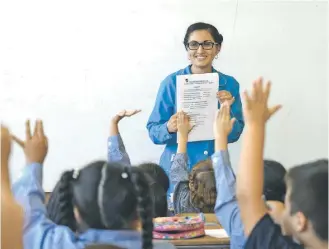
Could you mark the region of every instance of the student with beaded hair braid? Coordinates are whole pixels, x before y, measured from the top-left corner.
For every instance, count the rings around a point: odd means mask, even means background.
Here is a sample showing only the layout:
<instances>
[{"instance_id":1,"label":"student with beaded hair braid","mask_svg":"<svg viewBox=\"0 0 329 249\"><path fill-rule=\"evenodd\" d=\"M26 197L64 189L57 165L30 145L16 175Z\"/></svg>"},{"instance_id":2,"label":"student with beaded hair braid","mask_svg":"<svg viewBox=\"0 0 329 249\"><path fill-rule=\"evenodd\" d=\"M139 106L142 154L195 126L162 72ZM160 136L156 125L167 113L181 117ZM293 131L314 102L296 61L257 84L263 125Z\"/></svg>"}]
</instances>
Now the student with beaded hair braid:
<instances>
[{"instance_id":1,"label":"student with beaded hair braid","mask_svg":"<svg viewBox=\"0 0 329 249\"><path fill-rule=\"evenodd\" d=\"M148 180L151 194L151 197L154 204L154 217L160 217L167 216L167 202L166 193L169 187L169 180L165 172L159 165L152 163L144 163L138 166L140 167L146 175L146 179ZM109 132L107 152L108 156L108 163L116 162L124 165L130 167L131 165L130 159L125 147L123 140L119 131L119 122L126 117L132 117L141 111L139 110L124 110L113 116L110 122L110 130ZM56 224L68 226L73 230L76 231L75 220L70 219L66 220L61 211L63 203L59 200L66 199L67 192L60 191L62 188L66 188L65 183L68 182L64 179L68 176L64 174L62 177L63 179L57 183L50 196L47 206L48 217Z\"/></svg>"},{"instance_id":2,"label":"student with beaded hair braid","mask_svg":"<svg viewBox=\"0 0 329 249\"><path fill-rule=\"evenodd\" d=\"M89 164L78 171L74 170L64 172L58 185L60 195L59 205L61 209L61 217L69 224L74 224L76 231L72 231L69 227L55 224L48 219L46 209L44 204L45 196L42 186L42 177L43 163L47 154L48 140L44 134L42 122L37 121L33 136L31 135L29 122L26 123L26 141L21 143L24 147L27 164L21 177L13 187L13 192L17 201L22 205L25 214L24 233L23 237L24 248L35 249L52 249L63 248L82 249L91 244L108 244L128 249L175 248L170 244L157 244L153 247L152 236L153 225L152 218L152 202L149 192L149 185L143 172L138 168L127 167L118 163L108 163L104 161L96 161ZM141 227L141 232L137 230Z\"/></svg>"}]
</instances>

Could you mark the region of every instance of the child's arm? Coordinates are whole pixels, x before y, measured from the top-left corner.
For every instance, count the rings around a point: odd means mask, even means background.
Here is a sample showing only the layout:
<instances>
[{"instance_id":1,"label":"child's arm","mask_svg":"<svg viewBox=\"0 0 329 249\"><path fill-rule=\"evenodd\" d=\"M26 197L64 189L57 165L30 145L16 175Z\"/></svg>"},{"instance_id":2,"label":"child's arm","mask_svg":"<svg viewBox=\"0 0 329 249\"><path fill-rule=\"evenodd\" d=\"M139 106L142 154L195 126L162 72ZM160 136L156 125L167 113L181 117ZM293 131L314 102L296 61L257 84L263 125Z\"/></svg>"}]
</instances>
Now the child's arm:
<instances>
[{"instance_id":1,"label":"child's arm","mask_svg":"<svg viewBox=\"0 0 329 249\"><path fill-rule=\"evenodd\" d=\"M37 121L36 128L32 137L29 122L26 123L26 141L24 142L20 141L19 144L23 147L27 163L20 178L15 183L13 186L13 192L16 199L21 205L24 211L24 223L23 232L24 248L35 249L46 249L69 248L82 248L83 246L82 242L77 241L75 233L65 226L59 226L51 222L47 217L47 213L45 205L45 194L42 188L42 173L43 167L42 165L47 153L48 141L43 131L43 126L41 121ZM15 136L15 141L19 141Z\"/></svg>"},{"instance_id":2,"label":"child's arm","mask_svg":"<svg viewBox=\"0 0 329 249\"><path fill-rule=\"evenodd\" d=\"M239 172L237 180L237 194L242 220L244 225L245 235L249 236L255 226L266 213L267 211L264 201L262 200L264 175L263 162L263 155L265 135L265 123L274 113L280 109L279 105L272 108L268 108L268 99L270 91L270 83L267 84L264 90L263 85L263 80L260 79L254 82L253 90L251 97L246 92L245 95L244 115L246 122L246 126L244 138L242 144Z\"/></svg>"},{"instance_id":3,"label":"child's arm","mask_svg":"<svg viewBox=\"0 0 329 249\"><path fill-rule=\"evenodd\" d=\"M9 172L8 163L11 151L11 139L9 131L6 127L1 126L1 228L1 248L12 248L23 249L23 222L24 216L22 208L16 202L13 196L10 185Z\"/></svg>"},{"instance_id":4,"label":"child's arm","mask_svg":"<svg viewBox=\"0 0 329 249\"><path fill-rule=\"evenodd\" d=\"M189 177L188 169L187 164L187 150L188 134L192 128L189 122L188 116L182 112L178 112L178 117L177 123L178 129L178 146L177 153L174 158L170 171L170 179L172 184L174 188L173 198L173 202L174 210L175 214L182 213L195 212L196 210L192 205L190 200Z\"/></svg>"},{"instance_id":5,"label":"child's arm","mask_svg":"<svg viewBox=\"0 0 329 249\"><path fill-rule=\"evenodd\" d=\"M229 235L231 239L232 248L243 248L245 241L242 222L240 216L240 212L236 198L235 192L236 186L236 180L235 175L232 169L227 146L228 142L228 137L231 132L235 120L230 118L230 106L228 103L224 103L221 107L217 114L214 125L215 145L215 153L212 157L213 166L215 175L217 194L215 209L215 213L220 223Z\"/></svg>"},{"instance_id":6,"label":"child's arm","mask_svg":"<svg viewBox=\"0 0 329 249\"><path fill-rule=\"evenodd\" d=\"M170 180L175 189L177 184L181 182L188 181L188 175L189 175L187 167L187 150L188 134L191 129L191 126L188 119L187 115L182 112L179 112L177 116L178 116L177 125L178 123L178 144L177 153L174 158L171 168L170 173Z\"/></svg>"},{"instance_id":7,"label":"child's arm","mask_svg":"<svg viewBox=\"0 0 329 249\"><path fill-rule=\"evenodd\" d=\"M119 132L119 126L118 128L119 123L122 119L126 117L130 117L140 112L142 110L134 110L128 111L124 110L119 113L112 118L110 128L110 135L108 139L108 162L118 162L128 166L132 165L131 164L129 156L126 151L122 138Z\"/></svg>"}]
</instances>

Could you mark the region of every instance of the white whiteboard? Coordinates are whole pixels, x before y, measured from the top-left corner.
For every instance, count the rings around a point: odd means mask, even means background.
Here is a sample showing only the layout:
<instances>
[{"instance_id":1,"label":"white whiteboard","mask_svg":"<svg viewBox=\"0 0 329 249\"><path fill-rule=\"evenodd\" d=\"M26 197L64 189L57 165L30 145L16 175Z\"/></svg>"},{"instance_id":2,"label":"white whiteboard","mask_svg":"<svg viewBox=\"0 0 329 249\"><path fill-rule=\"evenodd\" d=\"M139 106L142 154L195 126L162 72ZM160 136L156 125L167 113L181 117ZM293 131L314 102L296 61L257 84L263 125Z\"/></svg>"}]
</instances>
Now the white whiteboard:
<instances>
[{"instance_id":1,"label":"white whiteboard","mask_svg":"<svg viewBox=\"0 0 329 249\"><path fill-rule=\"evenodd\" d=\"M16 135L23 136L25 118L43 118L49 139L49 152L44 168L44 186L47 191L51 190L63 170L81 166L95 159L106 158L106 148L110 117L122 108L140 108L144 111L133 119L122 122L121 131L133 163L145 161L158 161L163 147L151 144L145 126L152 109L160 82L169 74L186 66L188 62L182 42L187 26L194 22L204 21L215 25L225 38L219 61L215 61L215 67L224 73L232 75L240 82L242 90L249 87L252 80L260 75L270 78L273 82L272 102L283 103L284 108L268 127L266 156L280 161L288 167L306 160L327 156L328 146L327 71L327 1L238 1L200 0L112 1L105 0L71 1L13 1L3 2L0 9L1 45L0 116ZM15 145L11 159L12 178L16 178L24 165L24 158L21 150ZM233 164L237 164L240 148L240 142L230 147Z\"/></svg>"}]
</instances>

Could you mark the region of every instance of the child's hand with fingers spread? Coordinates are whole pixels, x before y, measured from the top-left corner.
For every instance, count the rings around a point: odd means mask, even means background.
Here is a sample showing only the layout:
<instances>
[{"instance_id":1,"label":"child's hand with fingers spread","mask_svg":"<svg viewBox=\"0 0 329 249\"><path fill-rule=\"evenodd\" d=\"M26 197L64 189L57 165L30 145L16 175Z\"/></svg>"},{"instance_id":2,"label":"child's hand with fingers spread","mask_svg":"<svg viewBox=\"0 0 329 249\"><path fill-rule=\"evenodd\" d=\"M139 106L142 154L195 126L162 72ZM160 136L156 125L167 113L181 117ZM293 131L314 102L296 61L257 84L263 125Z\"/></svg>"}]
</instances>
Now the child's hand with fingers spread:
<instances>
[{"instance_id":1,"label":"child's hand with fingers spread","mask_svg":"<svg viewBox=\"0 0 329 249\"><path fill-rule=\"evenodd\" d=\"M232 131L235 120L235 118L232 118L231 120L230 113L230 103L226 102L222 104L220 110L217 111L215 120L214 125L214 134L216 139L222 137L226 139L231 132Z\"/></svg>"},{"instance_id":2,"label":"child's hand with fingers spread","mask_svg":"<svg viewBox=\"0 0 329 249\"><path fill-rule=\"evenodd\" d=\"M17 142L19 145L23 147L27 163L28 164L34 163L38 163L43 164L43 163L48 151L48 140L44 133L43 124L42 120L37 120L36 122L34 132L32 137L31 132L30 123L29 119L26 123L26 138L25 143L21 140L14 136L12 136L13 140Z\"/></svg>"},{"instance_id":3,"label":"child's hand with fingers spread","mask_svg":"<svg viewBox=\"0 0 329 249\"><path fill-rule=\"evenodd\" d=\"M139 113L140 112L142 111L139 109L135 109L133 110L123 110L121 111L112 118L112 122L116 124L118 124L120 121L121 120L126 117L130 117L135 115Z\"/></svg>"},{"instance_id":4,"label":"child's hand with fingers spread","mask_svg":"<svg viewBox=\"0 0 329 249\"><path fill-rule=\"evenodd\" d=\"M179 134L180 137L185 139L187 140L189 132L191 131L193 127L190 123L188 115L186 114L182 111L179 111L177 115L177 127Z\"/></svg>"},{"instance_id":5,"label":"child's hand with fingers spread","mask_svg":"<svg viewBox=\"0 0 329 249\"><path fill-rule=\"evenodd\" d=\"M267 81L265 88L263 86L263 79L259 78L258 80L254 81L253 88L251 96L246 92L244 94L245 105L244 106L244 116L247 124L256 123L263 124L274 114L281 108L281 105L277 105L273 107L269 108L268 105L268 100L270 92L271 83Z\"/></svg>"}]
</instances>

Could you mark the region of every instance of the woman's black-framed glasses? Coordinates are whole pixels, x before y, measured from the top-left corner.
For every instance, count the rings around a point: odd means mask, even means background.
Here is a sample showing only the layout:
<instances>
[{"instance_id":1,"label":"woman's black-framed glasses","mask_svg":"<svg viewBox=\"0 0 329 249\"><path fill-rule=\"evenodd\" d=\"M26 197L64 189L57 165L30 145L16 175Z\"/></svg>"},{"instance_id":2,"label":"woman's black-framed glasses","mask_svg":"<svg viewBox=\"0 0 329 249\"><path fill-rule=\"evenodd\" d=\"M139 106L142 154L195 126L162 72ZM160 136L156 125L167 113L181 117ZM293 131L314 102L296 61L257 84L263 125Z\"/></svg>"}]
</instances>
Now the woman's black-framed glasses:
<instances>
[{"instance_id":1,"label":"woman's black-framed glasses","mask_svg":"<svg viewBox=\"0 0 329 249\"><path fill-rule=\"evenodd\" d=\"M201 43L200 43L196 41L192 41L188 43L187 42L187 47L191 50L198 50L198 49L201 45L203 49L206 50L210 50L215 46L213 45L218 45L218 43L216 43L209 41L205 41Z\"/></svg>"}]
</instances>

